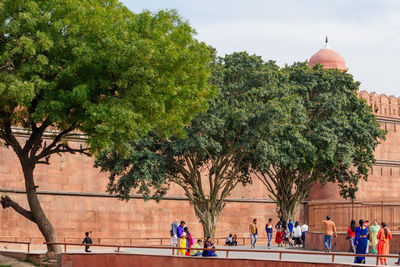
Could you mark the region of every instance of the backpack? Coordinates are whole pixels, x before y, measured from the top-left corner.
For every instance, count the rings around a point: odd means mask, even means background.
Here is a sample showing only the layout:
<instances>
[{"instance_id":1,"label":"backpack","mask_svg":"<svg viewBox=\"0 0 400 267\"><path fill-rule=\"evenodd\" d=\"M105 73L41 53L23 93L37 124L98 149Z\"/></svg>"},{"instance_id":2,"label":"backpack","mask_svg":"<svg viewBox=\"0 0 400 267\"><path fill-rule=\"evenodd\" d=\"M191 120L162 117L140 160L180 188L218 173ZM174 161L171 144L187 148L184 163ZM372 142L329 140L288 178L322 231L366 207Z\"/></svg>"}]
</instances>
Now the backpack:
<instances>
[{"instance_id":1,"label":"backpack","mask_svg":"<svg viewBox=\"0 0 400 267\"><path fill-rule=\"evenodd\" d=\"M174 236L173 230L171 228L170 233L171 238L173 236Z\"/></svg>"}]
</instances>

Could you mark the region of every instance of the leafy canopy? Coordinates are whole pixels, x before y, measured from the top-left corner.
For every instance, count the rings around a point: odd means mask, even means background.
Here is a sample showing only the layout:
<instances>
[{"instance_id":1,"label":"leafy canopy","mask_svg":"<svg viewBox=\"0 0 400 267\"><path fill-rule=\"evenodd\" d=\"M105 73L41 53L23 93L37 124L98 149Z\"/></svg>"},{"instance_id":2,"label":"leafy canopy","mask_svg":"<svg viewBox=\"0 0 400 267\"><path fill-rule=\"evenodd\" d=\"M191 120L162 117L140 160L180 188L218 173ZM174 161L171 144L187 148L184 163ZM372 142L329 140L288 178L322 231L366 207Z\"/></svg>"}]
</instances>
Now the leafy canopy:
<instances>
[{"instance_id":1,"label":"leafy canopy","mask_svg":"<svg viewBox=\"0 0 400 267\"><path fill-rule=\"evenodd\" d=\"M18 125L27 128L49 127L63 131L79 130L87 134L89 147L95 152L112 145L124 150L126 140L135 140L152 130L162 136L179 135L183 134L182 128L188 123L196 113L205 109L208 99L214 95L208 84L209 70L209 50L206 45L194 39L195 31L174 11L161 11L154 14L146 11L139 14L134 14L116 0L101 0L97 1L83 0L5 0L0 2L0 131Z\"/></svg>"},{"instance_id":2,"label":"leafy canopy","mask_svg":"<svg viewBox=\"0 0 400 267\"><path fill-rule=\"evenodd\" d=\"M189 200L193 205L196 214L203 226L204 236L213 235L218 218L225 205L225 200L237 185L251 183L250 167L253 162L252 150L262 133L264 127L269 127L273 121L278 123L286 107L276 104L276 98L283 95L282 91L277 86L281 77L277 71L278 67L272 62L265 62L259 57L242 52L226 56L212 61L212 74L210 82L216 86L218 91L218 97L209 101L209 109L205 112L198 114L185 129L186 138L173 137L167 140L162 140L157 134L151 134L137 142L131 142L130 156L126 157L115 151L101 155L97 160L97 165L104 171L110 172L109 192L118 194L122 199L129 199L131 191L135 190L138 194L144 194L145 198L153 197L159 199L165 194L171 182L179 185L184 191Z\"/></svg>"},{"instance_id":3,"label":"leafy canopy","mask_svg":"<svg viewBox=\"0 0 400 267\"><path fill-rule=\"evenodd\" d=\"M306 63L297 63L280 70L285 73L289 96L297 99L290 115L281 123L275 125L255 147L255 172L265 184L272 197L280 207L286 209L287 216L292 216L295 211L287 212L290 208L297 207L307 196L312 184L318 181L323 184L327 182L337 183L340 188L341 195L346 198L354 198L358 187L358 182L362 179L367 180L368 172L375 160L373 153L380 140L385 137L385 131L381 130L371 109L363 99L358 97L357 92L360 83L354 81L352 75L335 70L325 70L320 65L310 69Z\"/></svg>"}]
</instances>

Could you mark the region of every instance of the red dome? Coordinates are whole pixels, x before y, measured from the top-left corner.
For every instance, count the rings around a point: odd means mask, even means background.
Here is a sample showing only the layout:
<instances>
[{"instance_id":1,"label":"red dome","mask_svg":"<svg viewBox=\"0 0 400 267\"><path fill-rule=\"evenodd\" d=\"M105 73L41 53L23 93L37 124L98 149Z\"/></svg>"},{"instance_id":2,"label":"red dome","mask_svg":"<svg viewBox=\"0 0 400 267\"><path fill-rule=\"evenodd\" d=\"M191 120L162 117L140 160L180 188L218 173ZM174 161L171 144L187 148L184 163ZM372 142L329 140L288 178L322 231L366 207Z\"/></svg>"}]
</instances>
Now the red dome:
<instances>
[{"instance_id":1,"label":"red dome","mask_svg":"<svg viewBox=\"0 0 400 267\"><path fill-rule=\"evenodd\" d=\"M325 69L337 69L341 71L343 71L347 69L344 58L326 44L324 48L319 50L319 51L312 56L309 61L309 66L312 67L316 64L319 63L324 66Z\"/></svg>"}]
</instances>

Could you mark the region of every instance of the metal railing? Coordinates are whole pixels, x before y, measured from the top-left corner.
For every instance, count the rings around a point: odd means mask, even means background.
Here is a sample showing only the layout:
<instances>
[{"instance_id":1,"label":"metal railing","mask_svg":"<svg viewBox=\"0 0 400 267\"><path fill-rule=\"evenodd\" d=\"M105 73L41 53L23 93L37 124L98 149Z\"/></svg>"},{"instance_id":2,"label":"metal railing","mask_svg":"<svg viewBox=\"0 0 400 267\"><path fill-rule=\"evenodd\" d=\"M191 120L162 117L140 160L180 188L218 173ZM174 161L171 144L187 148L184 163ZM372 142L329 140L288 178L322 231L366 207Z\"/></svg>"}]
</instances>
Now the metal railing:
<instances>
[{"instance_id":1,"label":"metal railing","mask_svg":"<svg viewBox=\"0 0 400 267\"><path fill-rule=\"evenodd\" d=\"M331 262L335 263L335 256L360 257L376 257L376 265L379 265L379 258L400 258L400 255L388 255L366 254L338 253L333 253L300 251L268 250L246 249L222 249L188 248L182 248L185 250L198 250L203 251L205 250L217 252L225 252L225 257L229 258L229 252L242 253L248 252L265 253L272 253L279 254L279 260L283 260L282 259L283 254L291 254L312 255L327 256L331 256ZM135 246L112 244L88 244L76 243L54 242L46 242L43 244L50 245L64 245L64 254L67 250L67 245L72 246L79 246L108 247L113 247L117 248L117 253L120 253L120 248L127 248L150 249L163 249L172 250L172 255L175 255L175 250L182 249L177 247L167 246Z\"/></svg>"},{"instance_id":2,"label":"metal railing","mask_svg":"<svg viewBox=\"0 0 400 267\"><path fill-rule=\"evenodd\" d=\"M25 244L27 245L27 249L28 253L30 252L31 248L31 239L28 241L14 241L0 240L0 243L13 244Z\"/></svg>"},{"instance_id":3,"label":"metal railing","mask_svg":"<svg viewBox=\"0 0 400 267\"><path fill-rule=\"evenodd\" d=\"M153 243L154 245L158 244L162 246L171 244L171 237L164 237L132 238L105 238L107 237L102 238L92 237L93 241L99 244L103 244L105 242L114 242L114 240L118 240L120 242L124 242L125 244L134 245L139 241L145 241L149 243ZM0 240L4 240L13 239L17 242L17 239L21 240L30 240L32 245L37 244L43 244L45 238L41 237L24 237L4 236L0 236ZM64 243L73 242L79 239L79 241L83 240L83 237L63 237L58 239ZM238 240L238 245L250 245L250 237L238 237L237 242ZM225 245L226 237L216 237L212 239L215 240L215 245ZM259 243L264 241L267 242L267 237L258 237L258 241ZM194 240L200 239L203 240L203 237L199 238L193 237Z\"/></svg>"}]
</instances>

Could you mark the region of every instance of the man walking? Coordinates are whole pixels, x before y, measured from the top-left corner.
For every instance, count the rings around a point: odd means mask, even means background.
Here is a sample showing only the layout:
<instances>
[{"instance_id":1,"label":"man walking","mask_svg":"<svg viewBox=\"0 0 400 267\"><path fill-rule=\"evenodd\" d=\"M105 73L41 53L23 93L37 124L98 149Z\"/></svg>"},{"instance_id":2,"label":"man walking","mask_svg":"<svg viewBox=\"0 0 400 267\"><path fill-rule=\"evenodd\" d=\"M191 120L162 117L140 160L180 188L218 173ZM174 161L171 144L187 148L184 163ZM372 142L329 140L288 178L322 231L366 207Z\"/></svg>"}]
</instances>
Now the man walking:
<instances>
[{"instance_id":1,"label":"man walking","mask_svg":"<svg viewBox=\"0 0 400 267\"><path fill-rule=\"evenodd\" d=\"M177 230L179 226L178 224L178 220L176 218L175 220L171 225L170 233L171 239L171 246L177 246L178 242L177 244Z\"/></svg>"},{"instance_id":2,"label":"man walking","mask_svg":"<svg viewBox=\"0 0 400 267\"><path fill-rule=\"evenodd\" d=\"M256 224L257 223L257 219L253 219L253 224L252 222L249 226L249 230L251 239L251 248L255 248L255 244L257 240L257 234L258 232Z\"/></svg>"},{"instance_id":3,"label":"man walking","mask_svg":"<svg viewBox=\"0 0 400 267\"><path fill-rule=\"evenodd\" d=\"M324 239L324 245L326 249L326 252L331 252L331 248L332 236L336 237L337 235L336 227L334 222L332 221L331 220L329 216L328 217L327 215L326 220L323 221L324 227L324 234L325 232Z\"/></svg>"},{"instance_id":4,"label":"man walking","mask_svg":"<svg viewBox=\"0 0 400 267\"><path fill-rule=\"evenodd\" d=\"M92 252L89 250L90 246L87 246L91 244L92 244L92 240L90 236L89 238L89 232L86 232L85 234L85 238L83 240L82 244L89 244L86 246L85 247L85 252Z\"/></svg>"},{"instance_id":5,"label":"man walking","mask_svg":"<svg viewBox=\"0 0 400 267\"><path fill-rule=\"evenodd\" d=\"M267 245L268 249L271 249L271 242L273 233L272 218L269 218L268 223L267 223L265 228L267 235L268 240L268 244Z\"/></svg>"}]
</instances>

